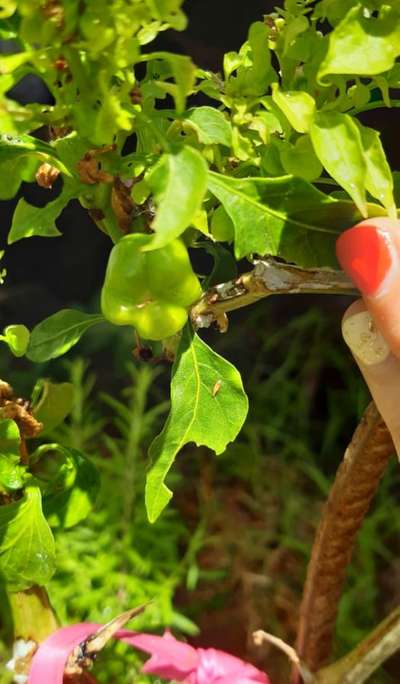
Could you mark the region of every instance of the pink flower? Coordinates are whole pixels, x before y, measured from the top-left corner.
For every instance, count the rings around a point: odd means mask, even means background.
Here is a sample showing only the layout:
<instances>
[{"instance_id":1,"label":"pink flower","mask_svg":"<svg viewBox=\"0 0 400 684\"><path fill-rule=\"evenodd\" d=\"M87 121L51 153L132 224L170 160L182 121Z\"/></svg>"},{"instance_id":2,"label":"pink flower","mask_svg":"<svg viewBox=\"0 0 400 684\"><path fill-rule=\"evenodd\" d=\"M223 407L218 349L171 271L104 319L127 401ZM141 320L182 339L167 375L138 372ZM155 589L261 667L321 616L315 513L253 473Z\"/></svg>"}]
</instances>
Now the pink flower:
<instances>
[{"instance_id":1,"label":"pink flower","mask_svg":"<svg viewBox=\"0 0 400 684\"><path fill-rule=\"evenodd\" d=\"M146 663L143 668L144 672L162 677L168 680L174 679L189 684L270 684L267 676L252 665L236 657L222 651L214 649L198 649L177 640L167 631L163 637L141 634L130 637L129 642L137 648L151 654L151 658Z\"/></svg>"},{"instance_id":2,"label":"pink flower","mask_svg":"<svg viewBox=\"0 0 400 684\"><path fill-rule=\"evenodd\" d=\"M190 645L177 640L168 632L161 636L137 633L125 630L114 633L114 637L136 648L150 654L150 658L143 667L144 672L158 676L169 681L173 680L187 684L270 684L267 675L248 663L227 653L214 649L197 649ZM85 623L60 629L41 644L32 661L29 675L28 684L63 684L63 674L68 657L72 650L97 631L101 626L96 624Z\"/></svg>"}]
</instances>

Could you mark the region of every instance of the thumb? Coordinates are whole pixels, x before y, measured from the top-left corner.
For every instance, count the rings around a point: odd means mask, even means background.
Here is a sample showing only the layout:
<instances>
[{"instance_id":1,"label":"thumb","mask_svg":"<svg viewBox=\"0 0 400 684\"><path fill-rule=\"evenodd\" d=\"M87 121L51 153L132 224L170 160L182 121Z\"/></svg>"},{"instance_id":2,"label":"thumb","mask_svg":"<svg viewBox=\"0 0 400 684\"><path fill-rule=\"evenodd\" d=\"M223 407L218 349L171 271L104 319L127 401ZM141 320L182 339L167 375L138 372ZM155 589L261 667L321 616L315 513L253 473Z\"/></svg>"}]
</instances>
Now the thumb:
<instances>
[{"instance_id":1,"label":"thumb","mask_svg":"<svg viewBox=\"0 0 400 684\"><path fill-rule=\"evenodd\" d=\"M345 314L342 323L342 333L368 386L377 407L391 434L398 456L400 456L400 361L391 351L367 308L362 300L358 300L351 305Z\"/></svg>"}]
</instances>

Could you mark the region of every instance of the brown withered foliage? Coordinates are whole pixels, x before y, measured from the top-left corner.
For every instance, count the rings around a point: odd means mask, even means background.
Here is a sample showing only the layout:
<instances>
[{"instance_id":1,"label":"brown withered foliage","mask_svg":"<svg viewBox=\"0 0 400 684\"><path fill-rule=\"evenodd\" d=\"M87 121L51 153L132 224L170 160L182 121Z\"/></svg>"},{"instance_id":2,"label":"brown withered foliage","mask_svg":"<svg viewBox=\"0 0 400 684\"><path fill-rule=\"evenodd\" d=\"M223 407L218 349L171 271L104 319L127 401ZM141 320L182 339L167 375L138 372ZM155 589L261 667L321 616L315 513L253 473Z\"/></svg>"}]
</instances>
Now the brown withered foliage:
<instances>
[{"instance_id":1,"label":"brown withered foliage","mask_svg":"<svg viewBox=\"0 0 400 684\"><path fill-rule=\"evenodd\" d=\"M54 183L57 179L60 173L59 170L48 163L41 164L36 173L35 177L38 185L46 189L51 189Z\"/></svg>"},{"instance_id":2,"label":"brown withered foliage","mask_svg":"<svg viewBox=\"0 0 400 684\"><path fill-rule=\"evenodd\" d=\"M15 396L13 390L9 384L0 380L0 417L3 419L11 419L15 421L19 428L22 439L36 437L44 427L32 414L30 404L25 400Z\"/></svg>"},{"instance_id":3,"label":"brown withered foliage","mask_svg":"<svg viewBox=\"0 0 400 684\"><path fill-rule=\"evenodd\" d=\"M111 183L115 180L113 176L102 169L101 164L98 158L102 155L113 150L114 146L110 145L102 148L90 150L86 152L83 158L77 163L76 168L79 174L82 183L92 185L98 183Z\"/></svg>"},{"instance_id":4,"label":"brown withered foliage","mask_svg":"<svg viewBox=\"0 0 400 684\"><path fill-rule=\"evenodd\" d=\"M127 185L123 183L119 177L115 177L111 194L111 205L119 226L124 233L128 233L132 220L132 216L134 208L134 204L131 197L130 189Z\"/></svg>"}]
</instances>

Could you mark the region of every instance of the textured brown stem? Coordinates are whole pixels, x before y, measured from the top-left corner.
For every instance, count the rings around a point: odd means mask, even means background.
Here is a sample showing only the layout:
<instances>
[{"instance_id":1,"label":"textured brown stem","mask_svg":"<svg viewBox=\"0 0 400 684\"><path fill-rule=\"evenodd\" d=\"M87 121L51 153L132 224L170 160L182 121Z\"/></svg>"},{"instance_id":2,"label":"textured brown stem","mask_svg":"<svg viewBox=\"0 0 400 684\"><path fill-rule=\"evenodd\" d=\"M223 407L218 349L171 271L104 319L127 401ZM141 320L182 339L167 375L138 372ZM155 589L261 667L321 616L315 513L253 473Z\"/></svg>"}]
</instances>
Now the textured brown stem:
<instances>
[{"instance_id":1,"label":"textured brown stem","mask_svg":"<svg viewBox=\"0 0 400 684\"><path fill-rule=\"evenodd\" d=\"M250 305L265 297L275 294L294 294L301 293L324 294L342 294L353 295L357 294L353 284L343 272L329 269L304 268L280 262L272 257L266 257L257 261L253 270L241 275L238 279L214 286L191 308L191 319L195 329L208 327L215 321L223 333L227 328L227 313L234 310Z\"/></svg>"},{"instance_id":2,"label":"textured brown stem","mask_svg":"<svg viewBox=\"0 0 400 684\"><path fill-rule=\"evenodd\" d=\"M366 410L340 465L318 528L308 569L300 613L299 629L296 649L300 657L313 673L325 664L330 655L333 635L339 601L346 576L346 570L351 558L356 535L366 514L394 448L387 428L373 402Z\"/></svg>"}]
</instances>

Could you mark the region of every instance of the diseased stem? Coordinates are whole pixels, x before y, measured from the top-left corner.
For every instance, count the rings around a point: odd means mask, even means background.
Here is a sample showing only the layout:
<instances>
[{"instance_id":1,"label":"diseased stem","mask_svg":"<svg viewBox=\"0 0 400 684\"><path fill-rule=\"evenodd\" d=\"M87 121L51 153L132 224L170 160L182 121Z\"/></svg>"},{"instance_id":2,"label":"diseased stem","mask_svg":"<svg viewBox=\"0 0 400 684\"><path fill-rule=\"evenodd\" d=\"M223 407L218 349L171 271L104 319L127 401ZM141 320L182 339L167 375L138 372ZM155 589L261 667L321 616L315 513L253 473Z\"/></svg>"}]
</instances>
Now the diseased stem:
<instances>
[{"instance_id":1,"label":"diseased stem","mask_svg":"<svg viewBox=\"0 0 400 684\"><path fill-rule=\"evenodd\" d=\"M306 269L279 262L272 258L265 258L256 262L254 269L235 280L215 286L205 293L199 302L192 307L191 318L195 328L209 327L215 321L222 331L227 330L227 312L247 306L273 294L290 294L303 293L326 294L342 294L353 295L357 294L353 284L343 272L329 269Z\"/></svg>"},{"instance_id":2,"label":"diseased stem","mask_svg":"<svg viewBox=\"0 0 400 684\"><path fill-rule=\"evenodd\" d=\"M296 649L300 657L313 673L319 670L329 658L338 605L345 579L347 567L350 561L357 532L360 528L394 448L390 434L375 406L372 402L366 410L340 465L318 528L309 564L300 613L300 621ZM293 681L299 681L296 674Z\"/></svg>"},{"instance_id":3,"label":"diseased stem","mask_svg":"<svg viewBox=\"0 0 400 684\"><path fill-rule=\"evenodd\" d=\"M315 683L322 684L362 684L390 657L400 648L400 607L392 612L387 618L380 623L376 629L348 654L333 664L321 670L316 674Z\"/></svg>"}]
</instances>

